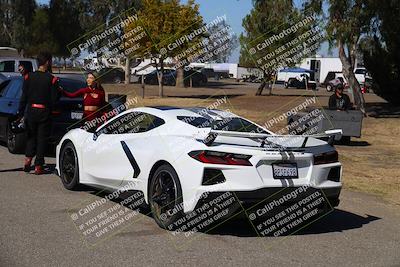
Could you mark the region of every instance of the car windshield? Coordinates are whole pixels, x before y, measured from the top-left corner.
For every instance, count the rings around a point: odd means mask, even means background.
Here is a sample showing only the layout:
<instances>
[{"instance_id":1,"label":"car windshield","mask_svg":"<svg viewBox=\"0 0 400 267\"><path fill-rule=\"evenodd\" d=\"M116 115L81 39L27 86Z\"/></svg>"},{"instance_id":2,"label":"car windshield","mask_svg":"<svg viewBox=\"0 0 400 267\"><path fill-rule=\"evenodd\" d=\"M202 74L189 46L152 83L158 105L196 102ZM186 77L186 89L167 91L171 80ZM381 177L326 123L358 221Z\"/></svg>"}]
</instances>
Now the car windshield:
<instances>
[{"instance_id":1,"label":"car windshield","mask_svg":"<svg viewBox=\"0 0 400 267\"><path fill-rule=\"evenodd\" d=\"M249 132L264 133L269 134L265 130L250 122L241 118L235 117L228 117L223 119L213 120L208 119L204 117L177 116L178 120L186 123L198 128L212 128L215 130L231 131L238 132Z\"/></svg>"}]
</instances>

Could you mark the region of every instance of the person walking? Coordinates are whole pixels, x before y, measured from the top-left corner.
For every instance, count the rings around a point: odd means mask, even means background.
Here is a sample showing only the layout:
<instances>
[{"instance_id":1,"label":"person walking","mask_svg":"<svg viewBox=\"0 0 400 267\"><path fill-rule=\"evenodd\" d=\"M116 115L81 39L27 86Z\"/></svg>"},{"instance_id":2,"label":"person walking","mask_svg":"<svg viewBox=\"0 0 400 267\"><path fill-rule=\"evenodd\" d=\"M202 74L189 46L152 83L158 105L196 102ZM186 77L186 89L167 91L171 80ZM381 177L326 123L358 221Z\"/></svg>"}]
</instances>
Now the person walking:
<instances>
[{"instance_id":1,"label":"person walking","mask_svg":"<svg viewBox=\"0 0 400 267\"><path fill-rule=\"evenodd\" d=\"M38 175L45 173L44 168L45 161L44 158L51 129L51 113L55 106L58 100L60 95L59 91L58 78L54 77L50 72L52 63L52 55L46 52L41 52L37 58L39 67L37 71L30 73L24 75L23 89L19 107L19 113L24 119L27 135L27 141L24 166L23 170L29 174L33 157L35 157L35 174Z\"/></svg>"}]
</instances>

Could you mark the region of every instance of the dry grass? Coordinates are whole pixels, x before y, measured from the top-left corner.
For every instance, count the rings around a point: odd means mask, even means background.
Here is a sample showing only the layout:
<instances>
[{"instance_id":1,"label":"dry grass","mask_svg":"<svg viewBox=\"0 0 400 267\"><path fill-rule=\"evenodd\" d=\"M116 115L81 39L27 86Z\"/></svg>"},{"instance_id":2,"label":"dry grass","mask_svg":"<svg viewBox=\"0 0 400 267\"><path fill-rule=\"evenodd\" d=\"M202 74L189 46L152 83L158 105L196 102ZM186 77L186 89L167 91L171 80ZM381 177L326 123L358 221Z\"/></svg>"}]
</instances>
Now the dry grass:
<instances>
[{"instance_id":1,"label":"dry grass","mask_svg":"<svg viewBox=\"0 0 400 267\"><path fill-rule=\"evenodd\" d=\"M400 144L399 140L400 134L399 118L384 119L366 118L363 124L362 138L354 140L350 146L337 146L344 169L343 179L345 188L369 193L380 196L387 201L395 204L400 205ZM139 101L138 106L154 106L158 105L177 106L206 106L214 104L217 98L228 96L227 104L219 106L219 108L229 109L233 112L261 124L265 124L268 120L289 110L313 96L312 92L279 89L274 91L274 96L255 97L256 85L250 85L235 83L226 83L221 86L216 86L212 88L180 88L166 87L165 92L166 98L157 98L158 90L156 86L146 86L146 99L140 99L141 89L136 85L121 85L117 86L111 85L106 86L107 92L128 94L130 98L137 96ZM329 94L321 90L317 94L317 106L323 106L327 105ZM366 101L370 103L383 102L379 97L371 94L366 96ZM271 130L277 131L286 126L286 121L282 121L272 127Z\"/></svg>"}]
</instances>

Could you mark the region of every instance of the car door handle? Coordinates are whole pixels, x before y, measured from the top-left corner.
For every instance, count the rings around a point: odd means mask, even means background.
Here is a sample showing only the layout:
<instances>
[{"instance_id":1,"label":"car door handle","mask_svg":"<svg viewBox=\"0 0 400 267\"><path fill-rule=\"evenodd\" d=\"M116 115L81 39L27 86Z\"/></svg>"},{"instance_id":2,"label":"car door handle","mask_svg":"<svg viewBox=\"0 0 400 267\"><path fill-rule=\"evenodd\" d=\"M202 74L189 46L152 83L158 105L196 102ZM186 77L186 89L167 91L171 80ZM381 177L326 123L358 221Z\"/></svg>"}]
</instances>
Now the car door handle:
<instances>
[{"instance_id":1,"label":"car door handle","mask_svg":"<svg viewBox=\"0 0 400 267\"><path fill-rule=\"evenodd\" d=\"M13 104L13 102L11 100L9 103L8 101L8 106L12 106Z\"/></svg>"}]
</instances>

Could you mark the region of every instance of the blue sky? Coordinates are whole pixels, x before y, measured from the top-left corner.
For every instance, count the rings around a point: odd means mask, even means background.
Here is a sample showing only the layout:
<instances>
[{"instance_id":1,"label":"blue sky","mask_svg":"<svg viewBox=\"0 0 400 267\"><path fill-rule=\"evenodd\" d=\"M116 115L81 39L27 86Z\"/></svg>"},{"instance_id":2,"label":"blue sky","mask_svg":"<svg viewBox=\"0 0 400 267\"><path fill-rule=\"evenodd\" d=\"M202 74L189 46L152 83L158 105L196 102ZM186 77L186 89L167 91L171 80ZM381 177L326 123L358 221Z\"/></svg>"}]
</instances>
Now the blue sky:
<instances>
[{"instance_id":1,"label":"blue sky","mask_svg":"<svg viewBox=\"0 0 400 267\"><path fill-rule=\"evenodd\" d=\"M233 29L234 32L239 35L243 32L242 21L245 16L249 13L252 8L252 0L195 0L200 6L200 12L206 22L214 20L217 16L226 15L227 17L227 21ZM231 57L230 62L238 62L239 54L239 49L237 49ZM324 45L319 53L324 55L328 55L327 51L327 47L328 46ZM38 3L43 4L47 4L50 0L37 0ZM295 4L298 5L301 3L301 0L295 0ZM181 0L184 4L188 0Z\"/></svg>"}]
</instances>

